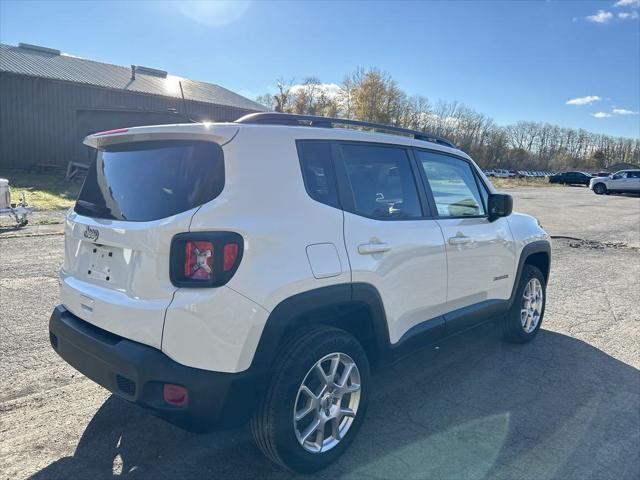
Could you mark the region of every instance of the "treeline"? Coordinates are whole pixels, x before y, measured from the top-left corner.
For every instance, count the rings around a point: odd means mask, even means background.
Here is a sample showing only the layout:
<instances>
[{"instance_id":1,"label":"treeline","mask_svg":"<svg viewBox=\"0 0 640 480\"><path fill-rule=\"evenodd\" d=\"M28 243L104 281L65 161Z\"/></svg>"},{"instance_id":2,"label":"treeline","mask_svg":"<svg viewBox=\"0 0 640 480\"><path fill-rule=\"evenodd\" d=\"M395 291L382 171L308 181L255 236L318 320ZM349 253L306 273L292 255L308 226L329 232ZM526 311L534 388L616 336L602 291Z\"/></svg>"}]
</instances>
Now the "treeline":
<instances>
[{"instance_id":1,"label":"treeline","mask_svg":"<svg viewBox=\"0 0 640 480\"><path fill-rule=\"evenodd\" d=\"M375 68L365 69L360 68L345 76L341 86L325 84L315 77L308 78L299 84L277 80L277 93L259 96L257 101L273 110L281 112L339 117L387 124L424 131L449 139L469 154L484 168L538 169L543 170L588 169L602 169L617 163L640 164L640 139L614 137L545 123L523 121L509 126L499 126L489 117L457 102L432 102L422 95L408 96L390 75Z\"/></svg>"}]
</instances>

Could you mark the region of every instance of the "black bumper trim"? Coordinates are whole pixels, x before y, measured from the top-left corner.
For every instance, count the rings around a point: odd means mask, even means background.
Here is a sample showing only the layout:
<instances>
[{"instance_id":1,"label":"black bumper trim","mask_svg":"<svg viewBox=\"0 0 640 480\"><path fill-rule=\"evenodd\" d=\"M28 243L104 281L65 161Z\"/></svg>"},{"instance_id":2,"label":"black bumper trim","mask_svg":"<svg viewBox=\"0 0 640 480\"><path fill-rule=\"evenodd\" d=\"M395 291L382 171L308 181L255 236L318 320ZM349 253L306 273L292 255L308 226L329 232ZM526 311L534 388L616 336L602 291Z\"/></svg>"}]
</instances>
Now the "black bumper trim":
<instances>
[{"instance_id":1,"label":"black bumper trim","mask_svg":"<svg viewBox=\"0 0 640 480\"><path fill-rule=\"evenodd\" d=\"M183 428L193 431L208 431L216 428L236 426L246 421L254 410L256 403L256 383L250 371L238 373L222 373L184 366L172 360L158 349L132 341L96 327L80 319L60 305L55 308L50 318L49 327L52 347L64 360L83 374L108 390L134 403L151 410L159 416ZM162 392L164 383L180 384L189 390L189 404L183 408L164 403Z\"/></svg>"}]
</instances>

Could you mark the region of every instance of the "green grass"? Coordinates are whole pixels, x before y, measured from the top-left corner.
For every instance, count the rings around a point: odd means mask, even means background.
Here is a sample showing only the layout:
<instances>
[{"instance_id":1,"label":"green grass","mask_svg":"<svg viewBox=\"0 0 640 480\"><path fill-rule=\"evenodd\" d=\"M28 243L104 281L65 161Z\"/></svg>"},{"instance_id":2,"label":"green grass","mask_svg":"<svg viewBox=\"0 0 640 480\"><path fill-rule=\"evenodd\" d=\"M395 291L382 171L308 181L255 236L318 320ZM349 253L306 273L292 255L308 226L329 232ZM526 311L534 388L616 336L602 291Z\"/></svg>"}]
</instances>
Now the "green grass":
<instances>
[{"instance_id":1,"label":"green grass","mask_svg":"<svg viewBox=\"0 0 640 480\"><path fill-rule=\"evenodd\" d=\"M530 187L552 187L559 186L559 184L550 184L546 178L534 178L530 177L520 178L504 178L490 177L489 179L496 188L501 189L505 188Z\"/></svg>"},{"instance_id":2,"label":"green grass","mask_svg":"<svg viewBox=\"0 0 640 480\"><path fill-rule=\"evenodd\" d=\"M81 184L66 181L63 177L53 175L18 172L6 171L0 170L0 178L5 178L9 180L11 191L11 197L13 204L19 201L21 193L25 192L27 202L31 205L36 206L38 210L44 211L66 209L74 205Z\"/></svg>"}]
</instances>

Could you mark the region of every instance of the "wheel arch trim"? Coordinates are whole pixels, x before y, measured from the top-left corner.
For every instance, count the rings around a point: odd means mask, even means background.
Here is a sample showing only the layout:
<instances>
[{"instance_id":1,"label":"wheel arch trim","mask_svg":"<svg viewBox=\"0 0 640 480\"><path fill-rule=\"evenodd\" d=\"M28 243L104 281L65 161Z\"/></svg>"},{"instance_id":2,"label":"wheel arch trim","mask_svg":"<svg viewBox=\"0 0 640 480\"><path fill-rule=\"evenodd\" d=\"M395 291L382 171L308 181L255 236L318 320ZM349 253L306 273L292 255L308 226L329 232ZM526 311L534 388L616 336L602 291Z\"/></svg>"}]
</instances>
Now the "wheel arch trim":
<instances>
[{"instance_id":1,"label":"wheel arch trim","mask_svg":"<svg viewBox=\"0 0 640 480\"><path fill-rule=\"evenodd\" d=\"M314 289L296 294L280 302L273 310L268 317L259 340L250 368L260 374L267 374L277 355L283 339L289 332L300 327L324 323L315 318L307 316L315 311L321 311L349 307L363 307L367 309L375 337L375 350L380 359L388 354L390 347L389 334L384 306L380 294L373 285L365 283L344 283Z\"/></svg>"},{"instance_id":2,"label":"wheel arch trim","mask_svg":"<svg viewBox=\"0 0 640 480\"><path fill-rule=\"evenodd\" d=\"M525 264L527 264L527 259L533 255L541 253L546 254L547 258L547 266L546 271L542 271L543 276L548 280L550 272L551 260L551 246L549 240L537 240L524 246L520 254L516 274L512 288L512 292L509 301L509 307L513 304L519 283L521 279Z\"/></svg>"}]
</instances>

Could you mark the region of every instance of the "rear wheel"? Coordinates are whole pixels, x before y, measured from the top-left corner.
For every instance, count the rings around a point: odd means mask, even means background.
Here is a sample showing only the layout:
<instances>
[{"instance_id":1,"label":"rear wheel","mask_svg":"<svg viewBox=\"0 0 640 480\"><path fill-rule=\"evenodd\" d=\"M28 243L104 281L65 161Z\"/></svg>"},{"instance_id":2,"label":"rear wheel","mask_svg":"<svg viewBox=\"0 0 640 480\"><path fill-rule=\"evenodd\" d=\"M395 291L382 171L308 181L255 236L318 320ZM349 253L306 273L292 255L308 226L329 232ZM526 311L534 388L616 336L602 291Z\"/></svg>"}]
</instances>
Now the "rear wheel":
<instances>
[{"instance_id":1,"label":"rear wheel","mask_svg":"<svg viewBox=\"0 0 640 480\"><path fill-rule=\"evenodd\" d=\"M333 462L348 448L363 420L367 404L369 373L369 364L365 353L358 341L348 333L334 328L320 326L301 332L290 339L276 363L274 377L251 422L251 429L257 445L270 460L288 469L299 472L310 473L324 468Z\"/></svg>"},{"instance_id":2,"label":"rear wheel","mask_svg":"<svg viewBox=\"0 0 640 480\"><path fill-rule=\"evenodd\" d=\"M594 185L593 188L594 193L598 194L599 195L607 194L607 187L602 183L598 183Z\"/></svg>"},{"instance_id":3,"label":"rear wheel","mask_svg":"<svg viewBox=\"0 0 640 480\"><path fill-rule=\"evenodd\" d=\"M543 319L546 300L546 286L544 277L539 269L531 265L525 264L523 270L521 279L517 288L515 300L510 310L505 316L503 328L505 340L516 343L523 343L531 341L539 331Z\"/></svg>"}]
</instances>

